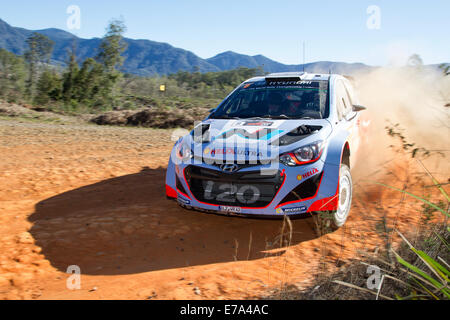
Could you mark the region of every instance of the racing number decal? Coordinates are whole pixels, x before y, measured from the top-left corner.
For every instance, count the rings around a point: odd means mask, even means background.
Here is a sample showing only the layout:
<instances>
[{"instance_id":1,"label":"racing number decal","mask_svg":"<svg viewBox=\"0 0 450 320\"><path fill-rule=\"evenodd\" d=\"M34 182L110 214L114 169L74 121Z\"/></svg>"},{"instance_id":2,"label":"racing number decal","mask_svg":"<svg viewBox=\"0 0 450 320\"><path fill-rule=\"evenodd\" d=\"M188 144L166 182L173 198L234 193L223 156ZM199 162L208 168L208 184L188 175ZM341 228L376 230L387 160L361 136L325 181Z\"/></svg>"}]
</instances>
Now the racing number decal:
<instances>
[{"instance_id":1,"label":"racing number decal","mask_svg":"<svg viewBox=\"0 0 450 320\"><path fill-rule=\"evenodd\" d=\"M208 181L204 192L204 198L207 200L211 200L215 198L213 197L211 197L212 190L214 185L214 182L210 181Z\"/></svg>"},{"instance_id":2,"label":"racing number decal","mask_svg":"<svg viewBox=\"0 0 450 320\"><path fill-rule=\"evenodd\" d=\"M246 186L241 187L237 193L237 198L239 201L240 202L246 204L250 204L254 203L258 200L260 196L260 192L257 187L248 185L244 185ZM252 198L246 200L244 196L245 192L249 190L251 190Z\"/></svg>"},{"instance_id":3,"label":"racing number decal","mask_svg":"<svg viewBox=\"0 0 450 320\"><path fill-rule=\"evenodd\" d=\"M251 204L257 202L261 195L259 190L257 187L249 185L245 185L238 189L237 185L229 184L220 184L218 189L225 192L219 193L215 198L212 193L214 186L214 181L208 181L204 190L204 198L207 200L215 200L223 202L234 203L238 200L241 204Z\"/></svg>"},{"instance_id":4,"label":"racing number decal","mask_svg":"<svg viewBox=\"0 0 450 320\"><path fill-rule=\"evenodd\" d=\"M219 186L220 191L221 190L225 192L219 194L216 199L217 201L228 202L234 202L237 200L233 197L232 197L237 191L237 186L235 186L231 184L223 184ZM230 189L227 191L225 190Z\"/></svg>"}]
</instances>

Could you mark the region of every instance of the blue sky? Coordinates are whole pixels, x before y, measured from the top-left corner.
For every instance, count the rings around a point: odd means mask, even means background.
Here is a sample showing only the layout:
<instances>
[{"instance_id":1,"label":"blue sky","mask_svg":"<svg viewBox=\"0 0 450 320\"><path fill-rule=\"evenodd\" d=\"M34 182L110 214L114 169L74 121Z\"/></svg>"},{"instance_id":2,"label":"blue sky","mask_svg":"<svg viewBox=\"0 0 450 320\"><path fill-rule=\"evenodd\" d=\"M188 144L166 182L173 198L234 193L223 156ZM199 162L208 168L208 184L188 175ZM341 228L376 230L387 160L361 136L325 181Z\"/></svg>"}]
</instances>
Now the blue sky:
<instances>
[{"instance_id":1,"label":"blue sky","mask_svg":"<svg viewBox=\"0 0 450 320\"><path fill-rule=\"evenodd\" d=\"M277 61L288 64L302 63L302 42L306 42L306 61L327 61L361 62L373 65L402 64L410 54L419 53L426 64L450 62L450 20L448 15L450 11L450 0L411 1L401 0L354 0L284 1L248 0L244 1L168 0L151 1L147 0L108 1L104 0L34 0L0 0L0 18L12 25L34 30L52 27L70 31L83 38L101 37L109 20L113 18L123 17L128 28L126 37L166 42L176 47L190 50L204 59L228 50L251 55L262 54ZM69 16L66 12L68 5L78 5L81 10L81 30L68 30L66 22ZM381 12L380 29L369 29L366 22L372 16L366 12L370 5L377 5Z\"/></svg>"}]
</instances>

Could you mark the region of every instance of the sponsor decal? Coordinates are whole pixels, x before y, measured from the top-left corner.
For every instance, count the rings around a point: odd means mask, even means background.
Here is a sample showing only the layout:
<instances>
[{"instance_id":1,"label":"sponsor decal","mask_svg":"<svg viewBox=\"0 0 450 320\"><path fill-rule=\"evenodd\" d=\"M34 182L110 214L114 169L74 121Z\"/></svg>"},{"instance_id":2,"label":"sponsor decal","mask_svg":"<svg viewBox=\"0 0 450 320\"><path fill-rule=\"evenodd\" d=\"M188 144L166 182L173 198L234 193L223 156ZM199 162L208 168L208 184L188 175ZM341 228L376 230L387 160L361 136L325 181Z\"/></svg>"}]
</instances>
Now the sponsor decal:
<instances>
[{"instance_id":1,"label":"sponsor decal","mask_svg":"<svg viewBox=\"0 0 450 320\"><path fill-rule=\"evenodd\" d=\"M257 120L255 121L239 121L235 123L234 123L233 127L248 126L255 126L266 127L270 127L275 123L271 121L261 121Z\"/></svg>"},{"instance_id":2,"label":"sponsor decal","mask_svg":"<svg viewBox=\"0 0 450 320\"><path fill-rule=\"evenodd\" d=\"M226 154L234 155L247 156L260 157L263 155L262 152L253 151L249 150L238 149L230 148L225 148L221 149L213 149L208 152L213 156L218 155L228 155Z\"/></svg>"},{"instance_id":3,"label":"sponsor decal","mask_svg":"<svg viewBox=\"0 0 450 320\"><path fill-rule=\"evenodd\" d=\"M223 212L232 213L240 213L241 211L241 207L225 206L220 206L219 209L219 211Z\"/></svg>"},{"instance_id":4,"label":"sponsor decal","mask_svg":"<svg viewBox=\"0 0 450 320\"><path fill-rule=\"evenodd\" d=\"M205 156L206 155L210 153L212 151L208 148L205 148L204 151Z\"/></svg>"},{"instance_id":5,"label":"sponsor decal","mask_svg":"<svg viewBox=\"0 0 450 320\"><path fill-rule=\"evenodd\" d=\"M252 84L253 83L251 83L244 85L243 89L244 88L245 89L249 88Z\"/></svg>"},{"instance_id":6,"label":"sponsor decal","mask_svg":"<svg viewBox=\"0 0 450 320\"><path fill-rule=\"evenodd\" d=\"M276 211L277 214L288 214L303 213L307 211L307 207L305 206L300 206L302 207L289 208L281 209L283 208L278 208Z\"/></svg>"},{"instance_id":7,"label":"sponsor decal","mask_svg":"<svg viewBox=\"0 0 450 320\"><path fill-rule=\"evenodd\" d=\"M224 133L217 137L219 139L227 139L233 136L233 135L237 135L241 137L246 139L257 140L268 140L270 139L274 136L278 135L284 132L283 130L276 130L264 128L256 131L254 132L248 132L247 130L240 128L236 129L232 129Z\"/></svg>"},{"instance_id":8,"label":"sponsor decal","mask_svg":"<svg viewBox=\"0 0 450 320\"><path fill-rule=\"evenodd\" d=\"M179 196L177 199L179 203L180 202L182 204L186 205L190 205L191 201L190 203L190 200L186 199L183 197Z\"/></svg>"},{"instance_id":9,"label":"sponsor decal","mask_svg":"<svg viewBox=\"0 0 450 320\"><path fill-rule=\"evenodd\" d=\"M289 86L314 87L319 87L319 83L318 82L306 81L288 81L278 80L276 81L271 81L267 82L267 86Z\"/></svg>"},{"instance_id":10,"label":"sponsor decal","mask_svg":"<svg viewBox=\"0 0 450 320\"><path fill-rule=\"evenodd\" d=\"M300 175L297 176L297 180L302 181L300 180L306 179L320 172L319 171L317 168L314 168L304 174Z\"/></svg>"},{"instance_id":11,"label":"sponsor decal","mask_svg":"<svg viewBox=\"0 0 450 320\"><path fill-rule=\"evenodd\" d=\"M225 148L221 149L212 149L210 152L210 154L214 156L215 155L221 155L230 154L234 155L235 154L235 150L232 148Z\"/></svg>"}]
</instances>

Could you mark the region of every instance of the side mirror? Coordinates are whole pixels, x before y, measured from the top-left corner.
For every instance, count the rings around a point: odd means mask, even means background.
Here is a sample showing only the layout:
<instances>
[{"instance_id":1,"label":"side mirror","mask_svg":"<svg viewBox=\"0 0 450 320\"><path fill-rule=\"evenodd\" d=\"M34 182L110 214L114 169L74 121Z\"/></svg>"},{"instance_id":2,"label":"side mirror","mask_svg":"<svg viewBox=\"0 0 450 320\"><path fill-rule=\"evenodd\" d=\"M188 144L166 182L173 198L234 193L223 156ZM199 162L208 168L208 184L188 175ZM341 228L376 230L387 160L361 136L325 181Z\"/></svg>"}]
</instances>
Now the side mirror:
<instances>
[{"instance_id":1,"label":"side mirror","mask_svg":"<svg viewBox=\"0 0 450 320\"><path fill-rule=\"evenodd\" d=\"M359 105L353 105L353 111L356 112L362 111L367 109L366 107Z\"/></svg>"}]
</instances>

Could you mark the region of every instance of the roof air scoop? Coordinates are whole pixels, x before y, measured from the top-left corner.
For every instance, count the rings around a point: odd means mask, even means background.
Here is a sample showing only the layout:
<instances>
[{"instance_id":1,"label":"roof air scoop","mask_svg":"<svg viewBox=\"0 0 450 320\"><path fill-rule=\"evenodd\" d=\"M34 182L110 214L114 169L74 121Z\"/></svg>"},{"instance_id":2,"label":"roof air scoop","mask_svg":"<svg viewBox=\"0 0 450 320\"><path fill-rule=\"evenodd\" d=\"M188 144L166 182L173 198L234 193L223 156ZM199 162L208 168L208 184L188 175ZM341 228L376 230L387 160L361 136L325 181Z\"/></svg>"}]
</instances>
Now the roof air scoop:
<instances>
[{"instance_id":1,"label":"roof air scoop","mask_svg":"<svg viewBox=\"0 0 450 320\"><path fill-rule=\"evenodd\" d=\"M288 72L284 73L273 73L266 76L265 79L267 83L277 81L287 82L294 81L301 81L303 76L307 73L304 72Z\"/></svg>"}]
</instances>

